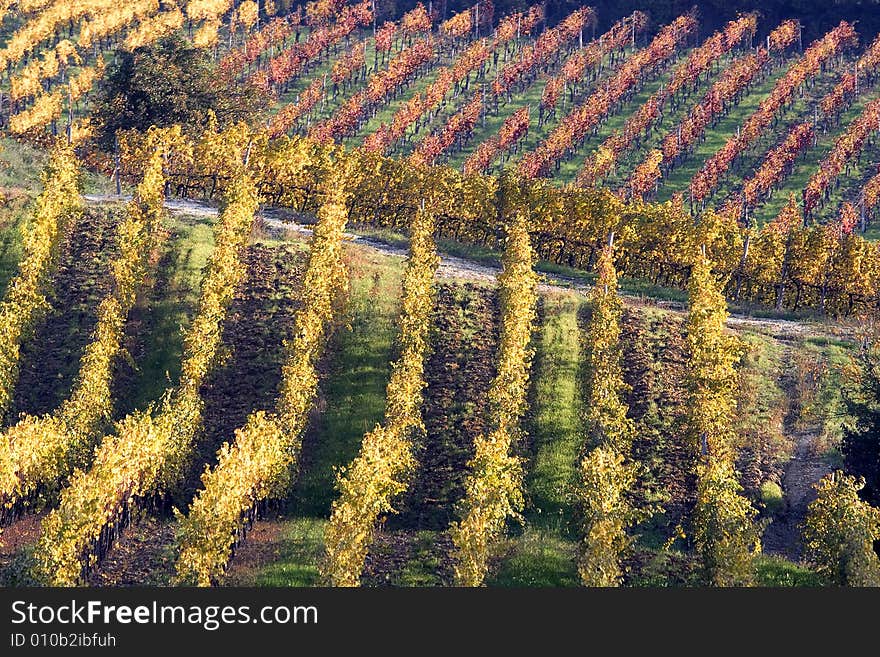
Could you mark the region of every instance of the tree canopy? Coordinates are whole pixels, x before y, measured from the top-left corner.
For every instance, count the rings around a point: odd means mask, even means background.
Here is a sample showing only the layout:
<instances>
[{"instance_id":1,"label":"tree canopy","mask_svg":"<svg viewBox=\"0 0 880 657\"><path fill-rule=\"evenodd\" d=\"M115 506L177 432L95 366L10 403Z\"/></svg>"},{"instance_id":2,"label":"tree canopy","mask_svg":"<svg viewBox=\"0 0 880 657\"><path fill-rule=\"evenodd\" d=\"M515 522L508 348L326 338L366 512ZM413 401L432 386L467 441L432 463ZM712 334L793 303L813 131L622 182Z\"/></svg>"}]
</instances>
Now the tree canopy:
<instances>
[{"instance_id":1,"label":"tree canopy","mask_svg":"<svg viewBox=\"0 0 880 657\"><path fill-rule=\"evenodd\" d=\"M221 127L237 120L253 121L267 105L266 97L252 86L228 84L216 75L212 61L205 51L193 47L180 37L174 36L130 52L119 51L116 61L101 84L96 97L93 115L99 128L98 138L105 149L111 149L117 131L132 129L145 130L154 125L162 128L179 123L187 132L198 133L207 123L209 110L215 113Z\"/></svg>"}]
</instances>

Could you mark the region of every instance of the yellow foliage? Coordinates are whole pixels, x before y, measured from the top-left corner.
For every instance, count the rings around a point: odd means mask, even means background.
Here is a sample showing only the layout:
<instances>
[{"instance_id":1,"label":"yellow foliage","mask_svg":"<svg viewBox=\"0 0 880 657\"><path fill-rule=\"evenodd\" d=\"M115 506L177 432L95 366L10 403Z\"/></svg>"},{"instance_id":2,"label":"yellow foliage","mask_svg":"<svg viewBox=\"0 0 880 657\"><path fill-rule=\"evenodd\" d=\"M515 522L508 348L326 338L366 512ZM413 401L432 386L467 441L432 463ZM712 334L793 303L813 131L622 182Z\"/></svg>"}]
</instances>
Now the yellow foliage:
<instances>
[{"instance_id":1,"label":"yellow foliage","mask_svg":"<svg viewBox=\"0 0 880 657\"><path fill-rule=\"evenodd\" d=\"M585 536L582 542L578 562L578 571L583 585L593 587L614 587L620 584L623 574L620 562L620 556L633 540L627 534L627 530L639 516L633 510L626 496L636 482L636 470L634 465L626 463L625 458L610 446L595 447L581 462L579 468L580 482L578 496L585 510Z\"/></svg>"},{"instance_id":2,"label":"yellow foliage","mask_svg":"<svg viewBox=\"0 0 880 657\"><path fill-rule=\"evenodd\" d=\"M287 487L290 471L298 458L303 432L317 392L318 377L315 369L323 350L329 326L333 318L334 302L347 282L342 244L347 218L345 206L348 196L345 183L352 171L343 165L327 186L327 197L318 214L318 222L314 230L309 261L303 284L303 305L296 315L294 335L286 341L286 356L276 410L272 414L258 412L250 416L246 425L237 431L233 442L221 446L217 467L206 470L202 477L203 488L195 498L186 517L181 517L178 538L180 553L176 566L179 581L206 586L215 583L225 571L236 539L243 530L249 512L261 501L282 495Z\"/></svg>"},{"instance_id":3,"label":"yellow foliage","mask_svg":"<svg viewBox=\"0 0 880 657\"><path fill-rule=\"evenodd\" d=\"M181 378L177 388L166 391L159 408L131 415L120 422L115 435L105 437L96 450L91 469L75 471L57 509L44 519L36 553L38 576L52 585L69 586L78 582L84 570L95 563L94 549L102 531L120 519L126 507L144 497L167 491L180 480L193 443L202 425L203 402L200 397L201 386L219 358L221 324L233 295L244 274L240 255L250 236L253 218L258 204L254 183L248 174L242 170L228 187L226 203L215 230L215 245L202 286L197 312L184 338L184 354Z\"/></svg>"},{"instance_id":4,"label":"yellow foliage","mask_svg":"<svg viewBox=\"0 0 880 657\"><path fill-rule=\"evenodd\" d=\"M534 271L535 254L531 244L525 214L517 214L508 228L507 243L503 258L503 271L499 278L502 313L502 323L496 375L489 390L489 398L493 428L489 434L475 438L475 455L468 465L469 472L465 482L465 495L461 505L461 520L452 524L450 531L455 548L455 581L460 586L480 586L486 576L492 545L502 533L508 517L516 517L523 504L522 482L523 472L521 460L509 453L519 434L519 423L527 402L527 390L532 354L530 345L537 304L537 276Z\"/></svg>"},{"instance_id":5,"label":"yellow foliage","mask_svg":"<svg viewBox=\"0 0 880 657\"><path fill-rule=\"evenodd\" d=\"M579 468L579 482L576 493L584 514L584 536L579 555L578 568L583 584L587 586L618 586L622 578L621 555L631 542L626 531L641 516L633 510L626 496L636 482L636 469L628 460L636 427L627 416L628 409L620 397L628 388L623 380L619 339L622 304L617 291L617 275L614 267L612 247L608 245L601 252L597 266L598 277L590 295L592 310L588 332L586 424L588 436L594 448L582 459Z\"/></svg>"},{"instance_id":6,"label":"yellow foliage","mask_svg":"<svg viewBox=\"0 0 880 657\"><path fill-rule=\"evenodd\" d=\"M804 528L804 540L807 560L815 569L832 583L841 586L880 586L880 560L874 550L874 543L880 539L880 510L859 499L858 492L864 485L864 481L837 471L826 476L815 485L818 496L809 506Z\"/></svg>"},{"instance_id":7,"label":"yellow foliage","mask_svg":"<svg viewBox=\"0 0 880 657\"><path fill-rule=\"evenodd\" d=\"M694 522L694 538L698 553L701 559L707 584L714 586L749 586L753 584L753 559L761 550L760 536L764 525L755 521L757 511L743 495L733 467L730 463L718 458L709 458L697 467L698 480L697 499Z\"/></svg>"},{"instance_id":8,"label":"yellow foliage","mask_svg":"<svg viewBox=\"0 0 880 657\"><path fill-rule=\"evenodd\" d=\"M49 162L42 175L43 189L35 204L32 221L23 237L23 256L17 274L9 284L0 307L0 418L8 412L18 377L20 346L29 335L39 318L49 308L46 296L47 287L57 264L59 247L65 233L82 206L79 194L79 170L71 149L58 141L52 150Z\"/></svg>"},{"instance_id":9,"label":"yellow foliage","mask_svg":"<svg viewBox=\"0 0 880 657\"><path fill-rule=\"evenodd\" d=\"M80 367L70 395L53 414L37 418L25 417L0 438L0 459L4 464L0 479L0 500L8 506L34 495L42 488L54 485L68 476L74 467L82 467L87 463L99 431L109 422L112 410L111 384L114 364L122 348L126 318L135 301L137 291L147 274L148 260L162 227L164 177L160 150L155 150L133 200L128 205L126 219L117 227L117 242L121 252L111 265L114 290L98 305L97 322L80 362Z\"/></svg>"},{"instance_id":10,"label":"yellow foliage","mask_svg":"<svg viewBox=\"0 0 880 657\"><path fill-rule=\"evenodd\" d=\"M623 307L617 292L617 277L613 262L611 247L606 247L601 253L597 266L597 280L590 294L592 309L588 332L588 343L586 420L588 435L594 446L607 445L622 455L629 454L635 430L634 424L627 416L627 408L620 396L628 390L628 386L624 383L621 365L620 332L620 320Z\"/></svg>"},{"instance_id":11,"label":"yellow foliage","mask_svg":"<svg viewBox=\"0 0 880 657\"><path fill-rule=\"evenodd\" d=\"M411 438L414 431L423 430L421 415L424 365L429 346L430 317L435 301L434 277L439 263L433 239L434 221L432 210L421 210L416 216L411 232L410 255L404 275L402 309L399 317L401 356L393 365L386 396L385 423L364 436L359 454L348 467L340 471L336 481L340 496L334 503L329 524L325 533L326 558L321 571L335 586L358 586L377 518L384 513L393 512L393 499L405 491L416 465Z\"/></svg>"},{"instance_id":12,"label":"yellow foliage","mask_svg":"<svg viewBox=\"0 0 880 657\"><path fill-rule=\"evenodd\" d=\"M687 333L686 343L688 360L687 377L688 400L686 420L689 438L695 451L702 449L704 442L709 453L714 457L729 460L733 458L733 420L736 409L738 377L735 367L743 355L743 347L735 337L726 331L727 303L722 291L723 286L717 279L707 258L699 253L694 262L689 283L689 309L686 327Z\"/></svg>"}]
</instances>

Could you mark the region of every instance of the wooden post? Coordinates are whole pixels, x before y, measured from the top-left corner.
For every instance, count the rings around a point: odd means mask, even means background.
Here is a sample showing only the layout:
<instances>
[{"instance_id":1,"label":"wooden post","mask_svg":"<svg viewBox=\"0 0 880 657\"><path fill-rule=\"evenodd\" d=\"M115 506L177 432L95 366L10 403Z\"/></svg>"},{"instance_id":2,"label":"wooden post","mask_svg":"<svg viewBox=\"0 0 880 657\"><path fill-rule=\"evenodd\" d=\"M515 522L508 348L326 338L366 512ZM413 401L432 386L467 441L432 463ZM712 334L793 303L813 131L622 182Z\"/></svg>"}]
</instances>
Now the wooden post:
<instances>
[{"instance_id":1,"label":"wooden post","mask_svg":"<svg viewBox=\"0 0 880 657\"><path fill-rule=\"evenodd\" d=\"M68 84L68 120L66 130L68 142L68 145L70 145L72 141L72 133L73 111L72 91Z\"/></svg>"},{"instance_id":2,"label":"wooden post","mask_svg":"<svg viewBox=\"0 0 880 657\"><path fill-rule=\"evenodd\" d=\"M474 23L475 37L479 37L479 1L475 6L475 18Z\"/></svg>"},{"instance_id":3,"label":"wooden post","mask_svg":"<svg viewBox=\"0 0 880 657\"><path fill-rule=\"evenodd\" d=\"M114 161L115 165L114 174L116 186L116 195L121 197L121 169L118 137L116 137L114 141Z\"/></svg>"}]
</instances>

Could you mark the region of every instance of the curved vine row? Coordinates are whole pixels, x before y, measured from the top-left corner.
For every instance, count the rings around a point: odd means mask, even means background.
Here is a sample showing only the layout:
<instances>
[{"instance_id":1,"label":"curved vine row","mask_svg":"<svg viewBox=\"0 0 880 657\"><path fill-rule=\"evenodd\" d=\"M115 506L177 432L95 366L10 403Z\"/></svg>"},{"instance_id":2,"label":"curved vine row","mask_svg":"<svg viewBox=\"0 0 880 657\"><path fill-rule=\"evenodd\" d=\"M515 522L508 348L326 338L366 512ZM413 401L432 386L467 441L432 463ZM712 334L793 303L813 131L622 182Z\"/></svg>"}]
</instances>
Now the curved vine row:
<instances>
[{"instance_id":1,"label":"curved vine row","mask_svg":"<svg viewBox=\"0 0 880 657\"><path fill-rule=\"evenodd\" d=\"M47 288L56 266L61 242L68 228L82 207L79 192L79 171L72 149L58 142L52 150L49 162L42 175L43 190L37 199L33 213L33 220L23 238L24 255L0 305L0 415L0 419L9 411L15 386L18 380L19 357L21 344L27 338L40 317L48 309Z\"/></svg>"},{"instance_id":2,"label":"curved vine row","mask_svg":"<svg viewBox=\"0 0 880 657\"><path fill-rule=\"evenodd\" d=\"M176 566L179 580L206 586L216 583L225 571L237 540L241 538L251 514L261 501L282 495L289 483L291 470L298 458L304 429L317 392L318 376L315 368L323 350L329 326L333 318L333 307L346 278L342 241L347 220L345 180L345 171L341 172L327 184L328 195L319 212L303 287L303 306L296 315L294 336L287 341L287 353L280 393L275 413L257 412L251 415L244 426L236 430L234 440L223 444L216 467L206 470L202 477L203 488L192 502L188 515L181 519L178 537L180 552Z\"/></svg>"},{"instance_id":3,"label":"curved vine row","mask_svg":"<svg viewBox=\"0 0 880 657\"><path fill-rule=\"evenodd\" d=\"M489 390L492 430L488 435L477 436L475 440L475 455L469 463L459 521L452 524L450 532L455 548L455 582L462 586L478 586L482 584L488 569L488 562L493 544L502 533L507 518L517 515L523 504L523 467L520 458L510 453L519 436L519 424L525 409L532 352L530 345L537 304L537 276L534 271L535 253L530 240L526 215L518 213L510 223L503 260L503 272L498 276L502 311L502 322L496 375Z\"/></svg>"},{"instance_id":4,"label":"curved vine row","mask_svg":"<svg viewBox=\"0 0 880 657\"><path fill-rule=\"evenodd\" d=\"M240 172L230 184L226 193L226 203L216 228L215 247L202 285L198 309L185 335L181 377L177 387L166 391L158 408L132 414L118 423L116 434L105 437L95 452L91 469L75 471L61 497L60 506L45 518L36 552L38 576L52 585L73 586L94 566L109 547L133 507L144 498L161 494L179 481L191 447L201 427L203 404L200 395L200 387L217 362L221 343L221 323L237 286L246 272L239 255L248 240L257 203L257 192L248 173Z\"/></svg>"},{"instance_id":5,"label":"curved vine row","mask_svg":"<svg viewBox=\"0 0 880 657\"><path fill-rule=\"evenodd\" d=\"M80 367L70 395L54 413L38 417L24 416L0 437L0 508L8 509L32 497L42 489L56 485L65 479L74 467L86 464L98 432L109 419L112 411L111 383L114 363L121 349L126 318L134 303L138 289L148 272L148 262L162 227L164 181L161 151L157 148L149 162L135 196L128 206L126 219L116 228L120 253L111 266L113 290L98 306L96 326L80 360Z\"/></svg>"},{"instance_id":6,"label":"curved vine row","mask_svg":"<svg viewBox=\"0 0 880 657\"><path fill-rule=\"evenodd\" d=\"M393 500L406 490L415 467L412 433L424 429L421 416L422 392L425 386L424 367L429 347L430 318L436 295L434 279L439 262L433 238L434 218L431 210L423 210L417 213L412 225L409 260L404 274L402 309L399 317L401 357L393 364L391 377L387 387L385 422L365 435L358 455L349 466L339 472L336 485L341 495L333 503L330 520L325 533L326 556L322 573L336 586L358 586L377 520L384 513L393 512Z\"/></svg>"}]
</instances>

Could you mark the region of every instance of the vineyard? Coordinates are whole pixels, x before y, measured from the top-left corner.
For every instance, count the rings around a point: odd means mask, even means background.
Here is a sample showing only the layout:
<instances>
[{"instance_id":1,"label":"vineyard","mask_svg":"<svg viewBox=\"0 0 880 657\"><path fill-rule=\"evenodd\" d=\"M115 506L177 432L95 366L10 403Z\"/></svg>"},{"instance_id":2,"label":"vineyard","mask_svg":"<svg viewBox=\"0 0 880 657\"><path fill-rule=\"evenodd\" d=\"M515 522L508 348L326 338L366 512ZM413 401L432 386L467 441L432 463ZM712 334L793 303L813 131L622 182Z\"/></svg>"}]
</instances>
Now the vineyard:
<instances>
[{"instance_id":1,"label":"vineyard","mask_svg":"<svg viewBox=\"0 0 880 657\"><path fill-rule=\"evenodd\" d=\"M875 318L880 307L880 38L851 19L823 25L744 12L718 18L695 9L659 23L649 9L618 15L585 5L560 15L543 4L501 11L489 0L463 5L408 3L400 11L373 0L225 0L133 1L20 0L0 3L0 581L5 586L838 586L880 586L879 349Z\"/></svg>"}]
</instances>

